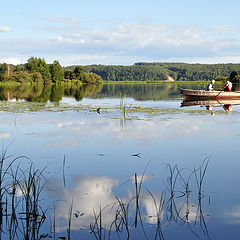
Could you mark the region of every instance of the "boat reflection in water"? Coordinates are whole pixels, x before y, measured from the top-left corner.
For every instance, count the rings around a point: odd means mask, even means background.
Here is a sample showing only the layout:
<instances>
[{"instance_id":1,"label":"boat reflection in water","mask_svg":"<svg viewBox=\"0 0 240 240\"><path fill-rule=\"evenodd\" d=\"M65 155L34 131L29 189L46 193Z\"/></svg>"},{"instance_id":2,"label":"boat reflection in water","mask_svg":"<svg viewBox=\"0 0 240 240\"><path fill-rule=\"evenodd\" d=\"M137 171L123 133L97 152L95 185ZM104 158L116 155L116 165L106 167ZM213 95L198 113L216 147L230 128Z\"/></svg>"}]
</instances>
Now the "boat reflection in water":
<instances>
[{"instance_id":1,"label":"boat reflection in water","mask_svg":"<svg viewBox=\"0 0 240 240\"><path fill-rule=\"evenodd\" d=\"M211 113L214 113L213 110L214 107L223 107L224 110L229 113L232 111L232 106L235 105L240 105L240 99L219 99L201 100L185 100L185 98L181 104L181 107L185 107L200 106L202 107L205 106L207 110L211 111Z\"/></svg>"}]
</instances>

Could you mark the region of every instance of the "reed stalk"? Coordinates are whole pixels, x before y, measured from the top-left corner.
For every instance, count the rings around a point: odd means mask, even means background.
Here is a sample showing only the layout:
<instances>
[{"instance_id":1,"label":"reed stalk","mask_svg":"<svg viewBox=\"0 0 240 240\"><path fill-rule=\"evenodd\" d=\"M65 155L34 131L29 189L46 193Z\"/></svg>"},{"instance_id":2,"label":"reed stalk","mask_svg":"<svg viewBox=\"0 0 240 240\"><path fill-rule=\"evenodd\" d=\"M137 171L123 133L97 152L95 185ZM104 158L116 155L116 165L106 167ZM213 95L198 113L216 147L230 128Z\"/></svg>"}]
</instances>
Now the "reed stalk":
<instances>
[{"instance_id":1,"label":"reed stalk","mask_svg":"<svg viewBox=\"0 0 240 240\"><path fill-rule=\"evenodd\" d=\"M72 221L73 207L73 197L71 203L69 207L68 222L67 235L67 239L70 240L71 238L71 225Z\"/></svg>"}]
</instances>

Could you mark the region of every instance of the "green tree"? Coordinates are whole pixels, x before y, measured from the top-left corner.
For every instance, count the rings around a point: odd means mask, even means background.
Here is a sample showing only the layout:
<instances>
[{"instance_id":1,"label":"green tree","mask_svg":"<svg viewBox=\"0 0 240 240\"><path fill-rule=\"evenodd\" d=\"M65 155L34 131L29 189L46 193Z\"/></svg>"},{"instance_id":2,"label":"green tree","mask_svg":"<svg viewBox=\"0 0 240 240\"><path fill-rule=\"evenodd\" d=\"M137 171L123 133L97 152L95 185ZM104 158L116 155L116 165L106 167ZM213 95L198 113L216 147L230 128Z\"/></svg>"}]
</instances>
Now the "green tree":
<instances>
[{"instance_id":1,"label":"green tree","mask_svg":"<svg viewBox=\"0 0 240 240\"><path fill-rule=\"evenodd\" d=\"M31 72L31 77L33 82L41 83L45 82L44 81L41 74L38 72L33 72L32 74Z\"/></svg>"},{"instance_id":2,"label":"green tree","mask_svg":"<svg viewBox=\"0 0 240 240\"><path fill-rule=\"evenodd\" d=\"M32 57L30 58L29 58L27 63L26 65L26 69L31 72L39 72L42 76L43 79L45 83L51 81L51 75L49 67L45 61L44 59Z\"/></svg>"},{"instance_id":3,"label":"green tree","mask_svg":"<svg viewBox=\"0 0 240 240\"><path fill-rule=\"evenodd\" d=\"M0 81L3 81L4 79L4 75L6 74L7 68L7 64L5 63L1 64L0 65Z\"/></svg>"},{"instance_id":4,"label":"green tree","mask_svg":"<svg viewBox=\"0 0 240 240\"><path fill-rule=\"evenodd\" d=\"M101 76L98 75L94 73L84 73L82 80L83 83L86 84L97 84L102 83L103 80L102 80Z\"/></svg>"},{"instance_id":5,"label":"green tree","mask_svg":"<svg viewBox=\"0 0 240 240\"><path fill-rule=\"evenodd\" d=\"M32 74L27 71L16 71L18 72L14 72L9 78L10 82L11 81L22 83L31 82L33 81L32 76Z\"/></svg>"},{"instance_id":6,"label":"green tree","mask_svg":"<svg viewBox=\"0 0 240 240\"><path fill-rule=\"evenodd\" d=\"M52 80L54 83L59 82L64 80L64 72L62 67L59 63L58 61L54 61L54 63L50 65L50 71Z\"/></svg>"},{"instance_id":7,"label":"green tree","mask_svg":"<svg viewBox=\"0 0 240 240\"><path fill-rule=\"evenodd\" d=\"M84 70L82 66L79 65L74 68L74 73L76 78L82 80L82 79L84 76Z\"/></svg>"},{"instance_id":8,"label":"green tree","mask_svg":"<svg viewBox=\"0 0 240 240\"><path fill-rule=\"evenodd\" d=\"M76 78L74 73L73 70L68 69L64 69L64 78L66 79L70 79L71 80Z\"/></svg>"}]
</instances>

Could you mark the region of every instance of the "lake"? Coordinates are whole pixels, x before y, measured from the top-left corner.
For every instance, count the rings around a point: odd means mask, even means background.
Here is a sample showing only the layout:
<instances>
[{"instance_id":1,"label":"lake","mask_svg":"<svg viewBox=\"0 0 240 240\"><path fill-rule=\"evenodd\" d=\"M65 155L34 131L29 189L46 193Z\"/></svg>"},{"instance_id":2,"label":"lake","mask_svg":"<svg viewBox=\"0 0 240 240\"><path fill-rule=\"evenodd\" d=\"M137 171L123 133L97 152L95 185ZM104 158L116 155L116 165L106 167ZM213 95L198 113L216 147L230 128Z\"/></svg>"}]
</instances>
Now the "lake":
<instances>
[{"instance_id":1,"label":"lake","mask_svg":"<svg viewBox=\"0 0 240 240\"><path fill-rule=\"evenodd\" d=\"M240 232L240 196L236 189L240 179L239 171L240 167L240 107L239 102L207 102L184 103L178 87L200 89L200 84L174 84L121 84L80 87L47 86L23 87L0 87L0 137L2 142L0 167L1 227L2 239L79 239L206 239L238 239Z\"/></svg>"}]
</instances>

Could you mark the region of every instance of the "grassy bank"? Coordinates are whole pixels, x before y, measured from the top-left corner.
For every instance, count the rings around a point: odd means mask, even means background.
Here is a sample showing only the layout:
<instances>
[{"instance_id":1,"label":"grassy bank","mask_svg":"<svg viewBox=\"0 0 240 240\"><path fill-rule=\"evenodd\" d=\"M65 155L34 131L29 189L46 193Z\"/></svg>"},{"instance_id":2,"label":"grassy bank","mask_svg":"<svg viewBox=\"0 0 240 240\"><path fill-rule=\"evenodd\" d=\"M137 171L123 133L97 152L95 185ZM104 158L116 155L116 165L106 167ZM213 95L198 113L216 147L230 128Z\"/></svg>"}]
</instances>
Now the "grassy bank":
<instances>
[{"instance_id":1,"label":"grassy bank","mask_svg":"<svg viewBox=\"0 0 240 240\"><path fill-rule=\"evenodd\" d=\"M40 82L24 82L20 83L22 82L10 81L2 81L1 83L0 81L0 86L12 87L19 86L29 86L44 85L44 83ZM55 83L49 82L50 83L45 83L45 85L75 85L82 86L83 84L81 81L77 80L72 80L64 79L66 80Z\"/></svg>"}]
</instances>

